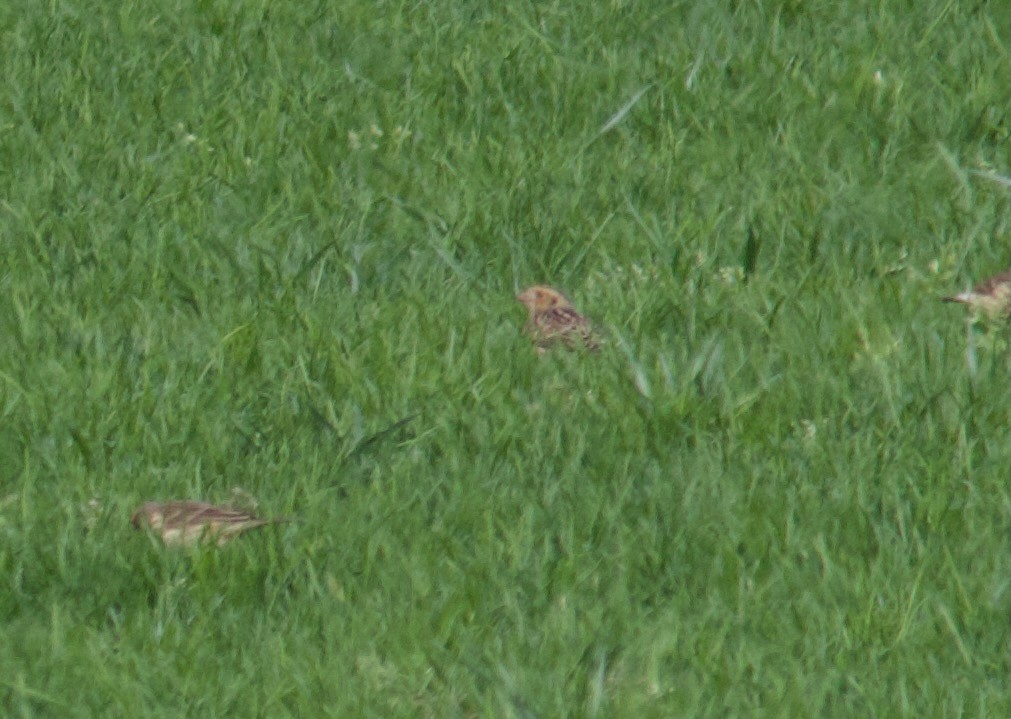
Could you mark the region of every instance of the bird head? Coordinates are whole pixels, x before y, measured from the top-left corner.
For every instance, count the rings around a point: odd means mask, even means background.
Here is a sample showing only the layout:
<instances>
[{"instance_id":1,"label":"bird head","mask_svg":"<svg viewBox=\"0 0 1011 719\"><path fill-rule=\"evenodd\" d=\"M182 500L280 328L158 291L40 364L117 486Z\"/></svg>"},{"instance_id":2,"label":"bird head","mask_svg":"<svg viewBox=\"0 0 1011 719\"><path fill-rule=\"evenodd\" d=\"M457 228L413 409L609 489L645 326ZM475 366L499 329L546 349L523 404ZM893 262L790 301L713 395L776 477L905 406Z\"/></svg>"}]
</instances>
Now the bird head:
<instances>
[{"instance_id":1,"label":"bird head","mask_svg":"<svg viewBox=\"0 0 1011 719\"><path fill-rule=\"evenodd\" d=\"M132 515L130 521L133 528L138 530L145 526L153 526L157 517L161 517L156 502L147 502L136 509Z\"/></svg>"},{"instance_id":2,"label":"bird head","mask_svg":"<svg viewBox=\"0 0 1011 719\"><path fill-rule=\"evenodd\" d=\"M536 285L528 288L518 295L516 299L529 309L531 313L540 312L556 308L570 307L571 303L559 291L544 285Z\"/></svg>"}]
</instances>

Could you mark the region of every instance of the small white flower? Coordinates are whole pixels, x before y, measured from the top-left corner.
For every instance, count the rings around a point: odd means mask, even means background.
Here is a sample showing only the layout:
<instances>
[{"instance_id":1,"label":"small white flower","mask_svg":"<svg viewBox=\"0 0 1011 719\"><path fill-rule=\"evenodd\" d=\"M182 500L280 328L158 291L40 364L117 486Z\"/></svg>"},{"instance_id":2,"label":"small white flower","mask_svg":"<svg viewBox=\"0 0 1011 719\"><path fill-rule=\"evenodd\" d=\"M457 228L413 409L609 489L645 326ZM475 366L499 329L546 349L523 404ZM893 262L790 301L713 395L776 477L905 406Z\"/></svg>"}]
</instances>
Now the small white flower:
<instances>
[{"instance_id":1,"label":"small white flower","mask_svg":"<svg viewBox=\"0 0 1011 719\"><path fill-rule=\"evenodd\" d=\"M349 130L347 134L348 139L348 143L351 150L358 150L361 146L361 142L359 134L353 130Z\"/></svg>"},{"instance_id":2,"label":"small white flower","mask_svg":"<svg viewBox=\"0 0 1011 719\"><path fill-rule=\"evenodd\" d=\"M98 526L102 513L104 509L103 504L98 498L93 498L80 505L80 511L82 515L84 527L88 530L93 530Z\"/></svg>"},{"instance_id":3,"label":"small white flower","mask_svg":"<svg viewBox=\"0 0 1011 719\"><path fill-rule=\"evenodd\" d=\"M734 285L743 280L745 275L742 267L738 266L728 266L719 268L718 273L718 277L722 283L729 286Z\"/></svg>"},{"instance_id":4,"label":"small white flower","mask_svg":"<svg viewBox=\"0 0 1011 719\"><path fill-rule=\"evenodd\" d=\"M412 131L400 125L397 125L392 132L392 137L395 144L398 148L406 141L412 137Z\"/></svg>"},{"instance_id":5,"label":"small white flower","mask_svg":"<svg viewBox=\"0 0 1011 719\"><path fill-rule=\"evenodd\" d=\"M884 83L883 72L879 69L874 72L873 76L873 80L875 84L880 86Z\"/></svg>"},{"instance_id":6,"label":"small white flower","mask_svg":"<svg viewBox=\"0 0 1011 719\"><path fill-rule=\"evenodd\" d=\"M802 438L805 443L810 444L816 440L817 430L817 424L811 420L805 419L800 421L800 426L802 430Z\"/></svg>"}]
</instances>

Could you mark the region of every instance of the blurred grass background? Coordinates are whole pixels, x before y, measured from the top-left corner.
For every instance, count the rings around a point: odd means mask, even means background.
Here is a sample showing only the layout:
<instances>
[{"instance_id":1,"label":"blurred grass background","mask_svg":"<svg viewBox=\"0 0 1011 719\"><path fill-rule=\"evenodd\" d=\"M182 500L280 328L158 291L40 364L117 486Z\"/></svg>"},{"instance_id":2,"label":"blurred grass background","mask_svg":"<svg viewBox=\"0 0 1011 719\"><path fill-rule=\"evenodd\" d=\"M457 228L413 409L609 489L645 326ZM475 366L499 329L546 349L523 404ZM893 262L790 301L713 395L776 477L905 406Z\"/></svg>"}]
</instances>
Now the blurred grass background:
<instances>
[{"instance_id":1,"label":"blurred grass background","mask_svg":"<svg viewBox=\"0 0 1011 719\"><path fill-rule=\"evenodd\" d=\"M0 703L6 716L324 716L427 717L1008 716L1009 476L1007 328L968 327L960 310L936 300L1008 265L1009 189L976 173L1009 174L1008 3L367 2L290 3L158 0L102 5L57 0L0 6L0 570ZM145 499L232 499L235 487L256 497L264 514L297 514L299 522L252 535L221 550L170 552L129 529L129 511ZM561 286L609 335L602 353L533 355L514 292L538 281Z\"/></svg>"}]
</instances>

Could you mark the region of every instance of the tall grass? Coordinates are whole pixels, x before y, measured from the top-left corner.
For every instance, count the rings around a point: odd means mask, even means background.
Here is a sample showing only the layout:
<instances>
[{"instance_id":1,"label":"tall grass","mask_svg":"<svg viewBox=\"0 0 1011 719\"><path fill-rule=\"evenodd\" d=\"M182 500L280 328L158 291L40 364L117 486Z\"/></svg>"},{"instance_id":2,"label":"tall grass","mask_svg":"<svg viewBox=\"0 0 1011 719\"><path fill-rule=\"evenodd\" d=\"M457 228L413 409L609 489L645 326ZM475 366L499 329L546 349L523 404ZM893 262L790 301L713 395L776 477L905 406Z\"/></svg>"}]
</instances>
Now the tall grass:
<instances>
[{"instance_id":1,"label":"tall grass","mask_svg":"<svg viewBox=\"0 0 1011 719\"><path fill-rule=\"evenodd\" d=\"M1008 265L1009 189L973 172L1009 174L1008 3L483 3L131 1L105 6L58 0L0 7L0 484L0 705L5 716L374 716L378 717L1007 716L1009 561L1008 330L974 325L936 298ZM299 517L220 549L173 552L128 527L130 509L147 499L188 497L227 502L235 487L254 495L265 513ZM514 292L537 281L562 286L608 335L599 355L532 353Z\"/></svg>"}]
</instances>

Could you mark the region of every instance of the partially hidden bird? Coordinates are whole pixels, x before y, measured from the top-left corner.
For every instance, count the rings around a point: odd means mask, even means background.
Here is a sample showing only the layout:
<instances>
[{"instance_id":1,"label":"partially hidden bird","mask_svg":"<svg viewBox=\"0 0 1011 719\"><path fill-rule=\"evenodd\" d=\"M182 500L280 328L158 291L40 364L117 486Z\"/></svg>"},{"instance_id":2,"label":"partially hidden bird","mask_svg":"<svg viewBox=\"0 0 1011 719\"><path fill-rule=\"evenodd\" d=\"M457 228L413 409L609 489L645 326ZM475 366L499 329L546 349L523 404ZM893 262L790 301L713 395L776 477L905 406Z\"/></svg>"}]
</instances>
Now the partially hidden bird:
<instances>
[{"instance_id":1,"label":"partially hidden bird","mask_svg":"<svg viewBox=\"0 0 1011 719\"><path fill-rule=\"evenodd\" d=\"M943 297L943 301L963 304L992 318L997 318L1003 316L1011 317L1011 268L985 280L976 285L973 289L953 296Z\"/></svg>"},{"instance_id":2,"label":"partially hidden bird","mask_svg":"<svg viewBox=\"0 0 1011 719\"><path fill-rule=\"evenodd\" d=\"M517 294L517 299L528 309L528 318L523 331L530 336L541 355L551 346L560 343L570 349L580 346L589 350L597 350L600 343L589 320L575 309L570 300L558 290L545 285L534 285Z\"/></svg>"},{"instance_id":3,"label":"partially hidden bird","mask_svg":"<svg viewBox=\"0 0 1011 719\"><path fill-rule=\"evenodd\" d=\"M135 529L148 528L160 537L167 546L190 546L205 542L212 542L220 546L246 531L277 523L290 521L290 518L260 518L248 512L228 506L221 506L192 500L176 500L163 502L148 501L135 510L131 518L131 523Z\"/></svg>"}]
</instances>

